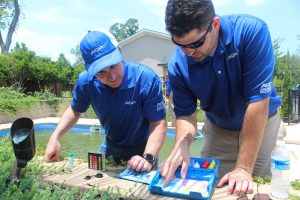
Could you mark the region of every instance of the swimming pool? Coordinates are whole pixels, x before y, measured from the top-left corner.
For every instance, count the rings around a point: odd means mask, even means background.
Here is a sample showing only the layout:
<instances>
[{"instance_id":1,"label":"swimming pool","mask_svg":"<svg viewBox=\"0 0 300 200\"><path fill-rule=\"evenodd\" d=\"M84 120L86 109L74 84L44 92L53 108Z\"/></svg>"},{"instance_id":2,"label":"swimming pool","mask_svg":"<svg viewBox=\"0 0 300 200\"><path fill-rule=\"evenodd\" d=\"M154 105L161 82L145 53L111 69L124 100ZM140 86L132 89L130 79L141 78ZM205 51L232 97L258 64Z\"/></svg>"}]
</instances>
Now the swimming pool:
<instances>
[{"instance_id":1,"label":"swimming pool","mask_svg":"<svg viewBox=\"0 0 300 200\"><path fill-rule=\"evenodd\" d=\"M99 126L100 131L96 132L90 131L92 126L80 125L76 125L69 130L60 140L61 148L61 152L62 156L66 156L70 150L73 152L75 157L80 159L87 160L87 152L96 152L103 140L104 136L104 131L103 127ZM35 132L36 144L37 148L44 151L47 145L50 136L58 124L35 124L34 127ZM175 129L168 129L167 136L159 155L159 162L164 161L170 153L173 147L174 143ZM200 150L202 146L203 140L202 138L193 141L190 150L191 156L200 157ZM10 129L0 130L0 138L10 133Z\"/></svg>"}]
</instances>

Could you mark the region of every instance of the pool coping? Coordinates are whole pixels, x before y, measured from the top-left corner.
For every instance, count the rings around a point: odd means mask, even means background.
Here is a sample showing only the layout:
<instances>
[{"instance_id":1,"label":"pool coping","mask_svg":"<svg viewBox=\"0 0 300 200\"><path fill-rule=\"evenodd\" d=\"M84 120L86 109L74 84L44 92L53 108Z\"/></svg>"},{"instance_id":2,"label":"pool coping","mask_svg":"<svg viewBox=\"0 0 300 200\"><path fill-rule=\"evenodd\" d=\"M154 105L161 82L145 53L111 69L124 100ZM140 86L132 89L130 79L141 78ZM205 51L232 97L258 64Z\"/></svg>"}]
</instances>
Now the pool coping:
<instances>
[{"instance_id":1,"label":"pool coping","mask_svg":"<svg viewBox=\"0 0 300 200\"><path fill-rule=\"evenodd\" d=\"M34 124L47 124L52 123L56 124L59 123L60 118L58 117L49 117L45 118L33 119ZM79 118L78 122L75 124L80 125L86 125L90 126L95 125L100 125L100 123L98 119L84 118ZM12 123L8 123L4 124L0 124L0 130L7 129L11 127ZM197 126L198 130L201 130L203 125L203 123L199 123L198 121ZM174 129L175 131L175 127L173 126L171 126L171 122L168 122L168 129Z\"/></svg>"},{"instance_id":2,"label":"pool coping","mask_svg":"<svg viewBox=\"0 0 300 200\"><path fill-rule=\"evenodd\" d=\"M46 117L48 118L33 119L34 124L58 124L60 119L61 118L55 117ZM100 125L99 121L100 120L96 119L80 118L76 124L79 125L85 125L89 126L96 125ZM12 123L8 123L4 124L0 124L0 130L7 129L11 128Z\"/></svg>"}]
</instances>

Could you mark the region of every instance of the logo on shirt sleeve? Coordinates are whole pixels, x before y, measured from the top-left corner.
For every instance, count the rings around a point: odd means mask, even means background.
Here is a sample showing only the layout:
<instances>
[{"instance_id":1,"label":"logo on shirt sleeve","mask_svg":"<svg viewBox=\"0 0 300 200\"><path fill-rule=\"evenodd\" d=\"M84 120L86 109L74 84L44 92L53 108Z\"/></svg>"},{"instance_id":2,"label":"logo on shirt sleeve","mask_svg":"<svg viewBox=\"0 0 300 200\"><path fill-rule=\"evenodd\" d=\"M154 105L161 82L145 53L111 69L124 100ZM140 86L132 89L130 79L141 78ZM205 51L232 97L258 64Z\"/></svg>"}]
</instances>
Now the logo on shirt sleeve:
<instances>
[{"instance_id":1,"label":"logo on shirt sleeve","mask_svg":"<svg viewBox=\"0 0 300 200\"><path fill-rule=\"evenodd\" d=\"M261 86L260 92L261 94L264 93L269 93L271 90L272 82L268 82L270 83L266 83Z\"/></svg>"},{"instance_id":2,"label":"logo on shirt sleeve","mask_svg":"<svg viewBox=\"0 0 300 200\"><path fill-rule=\"evenodd\" d=\"M136 104L136 101L127 101L126 100L125 105L131 105Z\"/></svg>"},{"instance_id":3,"label":"logo on shirt sleeve","mask_svg":"<svg viewBox=\"0 0 300 200\"><path fill-rule=\"evenodd\" d=\"M161 102L157 103L157 111L161 111L160 110L164 109L164 101L162 100Z\"/></svg>"}]
</instances>

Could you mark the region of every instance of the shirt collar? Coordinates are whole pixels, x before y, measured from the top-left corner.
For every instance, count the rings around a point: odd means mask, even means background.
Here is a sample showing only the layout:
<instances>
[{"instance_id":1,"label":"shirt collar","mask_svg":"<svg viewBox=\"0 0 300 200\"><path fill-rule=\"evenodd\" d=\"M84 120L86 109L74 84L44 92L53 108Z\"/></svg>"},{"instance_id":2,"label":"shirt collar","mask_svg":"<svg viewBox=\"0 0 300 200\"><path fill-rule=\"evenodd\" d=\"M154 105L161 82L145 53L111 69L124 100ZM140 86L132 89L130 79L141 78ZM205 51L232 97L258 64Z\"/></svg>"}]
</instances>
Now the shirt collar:
<instances>
[{"instance_id":1,"label":"shirt collar","mask_svg":"<svg viewBox=\"0 0 300 200\"><path fill-rule=\"evenodd\" d=\"M133 73L136 73L130 65L128 65L124 60L123 63L123 71L124 73L123 80L119 88L121 90L127 89L131 88L135 86L135 74Z\"/></svg>"},{"instance_id":2,"label":"shirt collar","mask_svg":"<svg viewBox=\"0 0 300 200\"><path fill-rule=\"evenodd\" d=\"M215 51L221 54L225 52L225 47L231 43L233 39L233 29L230 23L232 21L228 20L228 17L220 17L220 28L219 33L220 36L217 50Z\"/></svg>"}]
</instances>

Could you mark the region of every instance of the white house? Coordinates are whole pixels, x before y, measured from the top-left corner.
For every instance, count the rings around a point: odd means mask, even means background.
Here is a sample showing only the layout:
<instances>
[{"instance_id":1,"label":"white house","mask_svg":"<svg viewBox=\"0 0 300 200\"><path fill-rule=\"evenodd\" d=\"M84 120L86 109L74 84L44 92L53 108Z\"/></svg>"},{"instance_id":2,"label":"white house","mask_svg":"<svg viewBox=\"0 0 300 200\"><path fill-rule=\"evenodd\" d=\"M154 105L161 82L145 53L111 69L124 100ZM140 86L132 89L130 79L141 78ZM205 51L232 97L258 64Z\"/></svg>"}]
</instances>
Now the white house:
<instances>
[{"instance_id":1,"label":"white house","mask_svg":"<svg viewBox=\"0 0 300 200\"><path fill-rule=\"evenodd\" d=\"M169 34L159 32L146 29L142 29L136 33L120 42L119 45L121 48L122 55L125 61L132 62L137 62L142 63L150 67L157 73L159 77L164 77L167 72L167 63L171 55L175 48L175 46L172 42Z\"/></svg>"}]
</instances>

